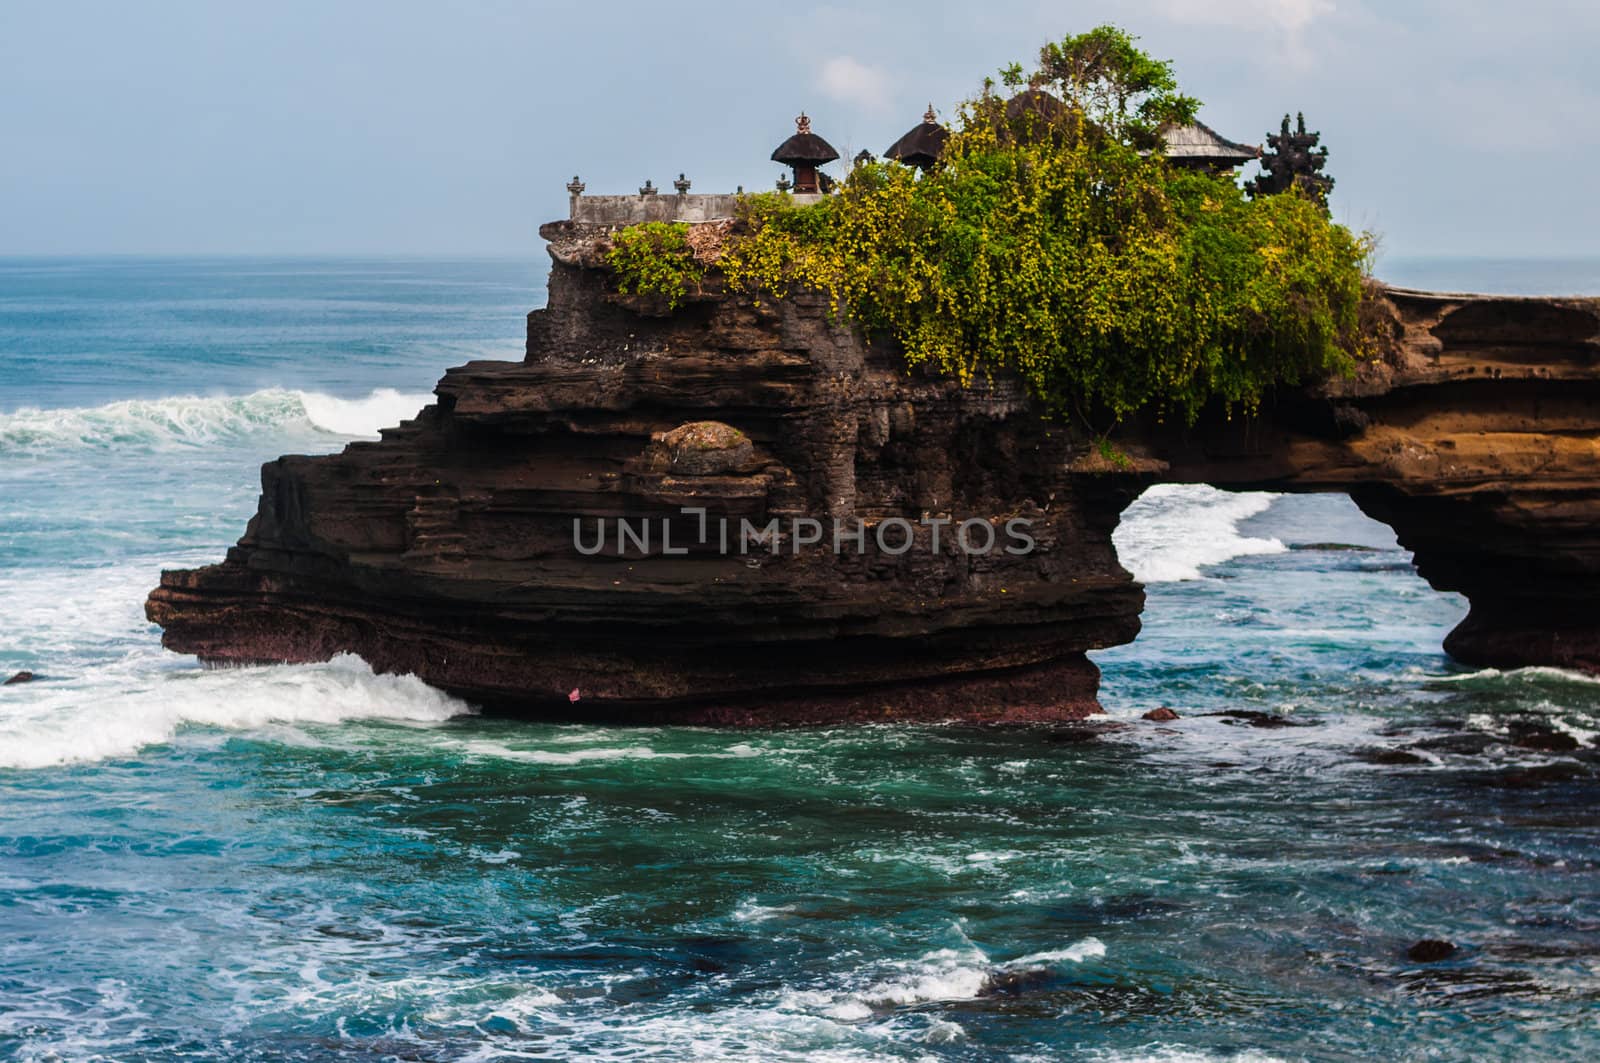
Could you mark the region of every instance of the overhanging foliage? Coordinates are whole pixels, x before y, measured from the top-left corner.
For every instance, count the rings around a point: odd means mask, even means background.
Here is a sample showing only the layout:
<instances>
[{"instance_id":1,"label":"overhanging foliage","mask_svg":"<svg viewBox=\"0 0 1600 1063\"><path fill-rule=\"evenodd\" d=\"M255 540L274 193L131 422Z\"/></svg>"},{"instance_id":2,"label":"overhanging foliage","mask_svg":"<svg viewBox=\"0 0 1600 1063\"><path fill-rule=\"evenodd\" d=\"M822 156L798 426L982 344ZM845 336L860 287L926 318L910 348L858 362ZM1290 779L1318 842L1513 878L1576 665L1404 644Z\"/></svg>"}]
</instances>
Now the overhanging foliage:
<instances>
[{"instance_id":1,"label":"overhanging foliage","mask_svg":"<svg viewBox=\"0 0 1600 1063\"><path fill-rule=\"evenodd\" d=\"M1146 408L1192 421L1209 401L1252 410L1271 387L1350 372L1362 352L1358 323L1367 241L1331 221L1320 204L1293 193L1250 201L1230 177L1182 170L1145 148L1154 122L1192 116L1195 101L1179 95L1167 67L1138 51L1121 31L1106 27L1044 48L1040 69L1025 81L1052 106L1008 106L986 83L983 94L963 106L939 164L925 175L893 162L857 166L833 197L800 208L778 193L747 197L739 230L727 240L719 265L729 284L759 298L781 298L798 287L828 292L839 312L872 334L896 339L912 364L931 364L964 380L1001 370L1019 373L1054 413L1079 416L1098 431ZM627 287L682 297L688 246L644 225L650 236L620 237L612 259Z\"/></svg>"}]
</instances>

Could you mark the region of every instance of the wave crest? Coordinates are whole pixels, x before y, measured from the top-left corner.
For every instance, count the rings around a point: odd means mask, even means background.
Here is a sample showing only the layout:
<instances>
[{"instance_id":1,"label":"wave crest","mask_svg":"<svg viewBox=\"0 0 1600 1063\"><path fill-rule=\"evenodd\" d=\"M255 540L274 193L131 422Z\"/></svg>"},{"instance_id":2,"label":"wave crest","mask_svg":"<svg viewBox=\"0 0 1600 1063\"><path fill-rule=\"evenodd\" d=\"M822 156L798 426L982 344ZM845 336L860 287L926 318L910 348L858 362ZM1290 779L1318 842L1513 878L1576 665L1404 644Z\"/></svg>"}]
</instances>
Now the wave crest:
<instances>
[{"instance_id":1,"label":"wave crest","mask_svg":"<svg viewBox=\"0 0 1600 1063\"><path fill-rule=\"evenodd\" d=\"M1163 484L1150 487L1125 510L1113 538L1122 564L1138 579L1146 583L1173 582L1201 579L1201 568L1243 556L1283 553L1288 548L1276 538L1252 538L1239 534L1238 524L1265 511L1278 496L1267 492L1228 492L1206 485Z\"/></svg>"},{"instance_id":2,"label":"wave crest","mask_svg":"<svg viewBox=\"0 0 1600 1063\"><path fill-rule=\"evenodd\" d=\"M258 436L299 433L355 438L378 436L379 430L411 417L433 398L427 394L404 393L388 388L377 389L364 398L346 399L317 392L272 388L240 396L175 396L166 398L123 400L99 406L47 409L28 407L0 415L0 454L41 454L63 450L145 449L154 450L203 445Z\"/></svg>"},{"instance_id":3,"label":"wave crest","mask_svg":"<svg viewBox=\"0 0 1600 1063\"><path fill-rule=\"evenodd\" d=\"M129 689L109 689L91 676L87 681L41 682L11 689L0 707L0 768L33 769L133 755L145 747L171 741L182 728L195 726L249 731L275 724L300 725L376 719L432 724L473 711L472 707L410 676L376 675L362 659L345 653L324 664L267 666L161 673Z\"/></svg>"}]
</instances>

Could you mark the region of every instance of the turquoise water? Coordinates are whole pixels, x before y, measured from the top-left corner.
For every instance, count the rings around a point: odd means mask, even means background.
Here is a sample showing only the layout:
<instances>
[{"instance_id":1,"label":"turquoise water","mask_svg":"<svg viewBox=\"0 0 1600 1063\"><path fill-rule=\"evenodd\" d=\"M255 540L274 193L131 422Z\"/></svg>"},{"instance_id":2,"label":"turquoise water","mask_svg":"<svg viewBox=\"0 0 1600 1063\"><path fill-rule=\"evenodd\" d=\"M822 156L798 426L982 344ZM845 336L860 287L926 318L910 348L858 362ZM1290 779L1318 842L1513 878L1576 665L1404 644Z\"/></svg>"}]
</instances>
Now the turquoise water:
<instances>
[{"instance_id":1,"label":"turquoise water","mask_svg":"<svg viewBox=\"0 0 1600 1063\"><path fill-rule=\"evenodd\" d=\"M515 357L542 270L518 262L0 261L0 673L29 667L40 680L0 690L0 1059L54 1059L1056 1059L1155 1060L1593 1058L1600 1053L1600 786L1595 779L1600 683L1549 670L1470 672L1437 648L1464 604L1419 582L1392 536L1338 496L1284 497L1162 487L1135 504L1118 536L1125 561L1151 583L1145 631L1134 645L1098 654L1114 730L907 728L766 732L538 726L487 718L409 678L374 677L360 662L209 672L162 650L140 607L161 566L217 559L254 509L258 463L283 451L326 452L414 411L443 367L471 357ZM1461 948L1443 964L1411 964L1404 949L1419 938L1448 938ZM1138 716L1162 704L1184 717L1160 726Z\"/></svg>"}]
</instances>

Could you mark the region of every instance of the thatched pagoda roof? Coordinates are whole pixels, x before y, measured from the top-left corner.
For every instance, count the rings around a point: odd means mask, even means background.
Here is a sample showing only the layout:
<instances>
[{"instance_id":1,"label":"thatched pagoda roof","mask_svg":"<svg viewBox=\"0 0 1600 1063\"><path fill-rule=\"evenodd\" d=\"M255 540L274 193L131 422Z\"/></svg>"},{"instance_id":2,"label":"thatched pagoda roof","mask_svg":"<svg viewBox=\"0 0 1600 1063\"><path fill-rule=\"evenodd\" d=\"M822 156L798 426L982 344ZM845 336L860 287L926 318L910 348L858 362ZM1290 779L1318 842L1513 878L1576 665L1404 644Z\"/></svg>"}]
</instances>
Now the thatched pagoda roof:
<instances>
[{"instance_id":1,"label":"thatched pagoda roof","mask_svg":"<svg viewBox=\"0 0 1600 1063\"><path fill-rule=\"evenodd\" d=\"M796 120L797 131L775 149L771 156L772 160L788 166L805 165L815 166L838 159L840 154L826 140L811 132L809 117L802 113Z\"/></svg>"},{"instance_id":2,"label":"thatched pagoda roof","mask_svg":"<svg viewBox=\"0 0 1600 1063\"><path fill-rule=\"evenodd\" d=\"M940 156L949 135L948 130L937 122L935 112L930 104L921 122L905 134L885 151L885 157L924 169L930 168Z\"/></svg>"}]
</instances>

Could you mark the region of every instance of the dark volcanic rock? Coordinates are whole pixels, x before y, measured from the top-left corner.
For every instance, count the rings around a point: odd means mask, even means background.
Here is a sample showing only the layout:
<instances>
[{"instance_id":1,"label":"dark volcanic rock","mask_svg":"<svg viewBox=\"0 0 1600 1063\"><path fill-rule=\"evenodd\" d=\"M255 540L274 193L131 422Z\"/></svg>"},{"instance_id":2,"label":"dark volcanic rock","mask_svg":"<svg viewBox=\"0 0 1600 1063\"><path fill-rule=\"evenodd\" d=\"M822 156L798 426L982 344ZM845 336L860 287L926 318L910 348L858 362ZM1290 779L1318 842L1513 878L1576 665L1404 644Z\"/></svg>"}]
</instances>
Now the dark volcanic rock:
<instances>
[{"instance_id":1,"label":"dark volcanic rock","mask_svg":"<svg viewBox=\"0 0 1600 1063\"><path fill-rule=\"evenodd\" d=\"M1133 639L1144 593L1117 562L1110 537L1123 507L1157 478L1241 488L1348 491L1366 512L1390 523L1433 585L1467 594L1473 610L1445 646L1464 661L1493 665L1554 664L1600 671L1600 474L1592 441L1600 416L1600 301L1491 299L1375 289L1370 308L1384 353L1352 378L1279 395L1254 418L1205 415L1193 429L1153 422L1126 426L1109 463L1077 428L1043 419L1018 382L1002 375L967 387L908 369L891 344L872 343L833 321L823 300L802 295L761 305L717 290L715 275L681 308L618 293L604 264L605 232L565 222L544 226L554 260L547 308L530 314L525 362L474 362L448 371L417 418L332 457L284 457L263 467L261 507L221 564L164 574L146 607L168 647L215 662L310 661L355 651L382 672L408 672L473 701L551 716L753 724L914 719L1071 720L1095 712L1098 674L1085 652ZM1029 520L1034 550L1006 553L1011 520ZM992 552L961 550L954 528L964 520L975 541L999 540ZM776 523L779 537L741 553L744 532ZM1243 711L1228 716L1261 727L1288 725L1281 717ZM726 226L694 230L691 245L713 249Z\"/></svg>"},{"instance_id":2,"label":"dark volcanic rock","mask_svg":"<svg viewBox=\"0 0 1600 1063\"><path fill-rule=\"evenodd\" d=\"M1304 726L1310 726L1310 722L1295 722L1281 715L1253 710L1229 710L1220 712L1204 714L1210 716L1221 717L1226 724L1245 724L1252 727L1267 729Z\"/></svg>"},{"instance_id":3,"label":"dark volcanic rock","mask_svg":"<svg viewBox=\"0 0 1600 1063\"><path fill-rule=\"evenodd\" d=\"M1512 744L1518 747L1549 752L1563 752L1577 750L1581 745L1575 736L1555 729L1541 722L1523 719L1510 721L1507 725Z\"/></svg>"},{"instance_id":4,"label":"dark volcanic rock","mask_svg":"<svg viewBox=\"0 0 1600 1063\"><path fill-rule=\"evenodd\" d=\"M1179 713L1169 707L1163 706L1143 714L1142 719L1155 722L1168 722L1180 719Z\"/></svg>"},{"instance_id":5,"label":"dark volcanic rock","mask_svg":"<svg viewBox=\"0 0 1600 1063\"><path fill-rule=\"evenodd\" d=\"M355 651L382 672L408 672L474 701L530 713L571 717L742 724L922 719L996 722L1076 719L1097 711L1098 672L1084 651L1125 642L1135 635L1144 592L1117 563L1109 532L1148 479L1131 474L1076 475L1067 468L1085 443L1066 428L1040 419L1021 387L1004 380L972 387L908 372L894 351L833 324L823 301L790 298L765 308L713 293L670 315L640 314L590 262L588 236L557 229L548 308L530 315L526 362L475 362L449 371L436 389L439 400L408 423L330 457L284 457L263 467L261 509L221 565L165 573L147 608L170 648L212 661L311 661ZM776 554L764 543L739 553L741 520L758 529L780 521ZM1008 554L1005 523L1029 520L1033 551ZM990 553L962 551L955 525L969 519L968 544L998 543ZM797 517L819 521L821 542L802 544ZM835 554L833 520L845 536Z\"/></svg>"},{"instance_id":6,"label":"dark volcanic rock","mask_svg":"<svg viewBox=\"0 0 1600 1063\"><path fill-rule=\"evenodd\" d=\"M1359 751L1356 755L1361 759L1372 764L1392 766L1408 766L1426 763L1425 758L1415 753L1402 749L1371 749Z\"/></svg>"},{"instance_id":7,"label":"dark volcanic rock","mask_svg":"<svg viewBox=\"0 0 1600 1063\"><path fill-rule=\"evenodd\" d=\"M1408 959L1417 963L1435 963L1449 958L1457 952L1457 946L1450 942L1437 939L1422 939L1410 946L1406 954Z\"/></svg>"},{"instance_id":8,"label":"dark volcanic rock","mask_svg":"<svg viewBox=\"0 0 1600 1063\"><path fill-rule=\"evenodd\" d=\"M1151 451L1171 463L1168 478L1227 486L1299 491L1344 490L1370 516L1393 527L1402 546L1413 552L1417 571L1437 589L1461 592L1471 603L1470 615L1445 639L1445 650L1465 663L1505 668L1547 664L1600 673L1600 469L1594 443L1600 428L1600 299L1473 296L1386 289L1370 308L1383 354L1348 380L1333 380L1312 391L1282 395L1256 419L1210 417L1190 433L1146 424L1140 431ZM1358 411L1362 417L1337 419L1340 409Z\"/></svg>"},{"instance_id":9,"label":"dark volcanic rock","mask_svg":"<svg viewBox=\"0 0 1600 1063\"><path fill-rule=\"evenodd\" d=\"M35 677L31 671L22 670L17 672L0 684L5 686L27 683L33 681Z\"/></svg>"}]
</instances>

